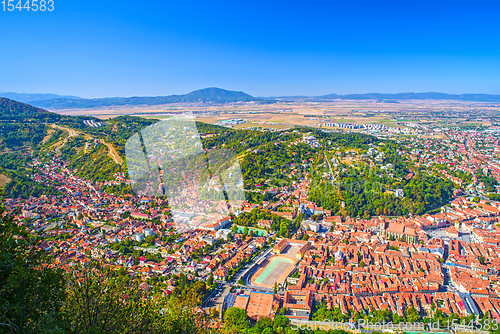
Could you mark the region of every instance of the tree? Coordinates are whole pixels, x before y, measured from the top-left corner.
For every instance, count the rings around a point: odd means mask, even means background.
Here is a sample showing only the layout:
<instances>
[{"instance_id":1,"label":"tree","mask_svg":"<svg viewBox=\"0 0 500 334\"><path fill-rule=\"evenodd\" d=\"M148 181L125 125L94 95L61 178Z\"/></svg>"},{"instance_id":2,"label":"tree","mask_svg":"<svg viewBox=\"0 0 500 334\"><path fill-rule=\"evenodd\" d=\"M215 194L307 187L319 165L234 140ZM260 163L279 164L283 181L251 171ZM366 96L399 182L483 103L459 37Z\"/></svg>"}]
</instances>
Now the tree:
<instances>
[{"instance_id":1,"label":"tree","mask_svg":"<svg viewBox=\"0 0 500 334\"><path fill-rule=\"evenodd\" d=\"M69 273L67 299L65 306L65 311L70 317L70 332L77 333L83 332L88 333L146 333L151 331L152 319L156 313L152 308L153 304L148 302L144 291L140 289L137 284L132 284L127 276L121 277L111 270L104 268L99 261L93 261L75 268Z\"/></svg>"},{"instance_id":2,"label":"tree","mask_svg":"<svg viewBox=\"0 0 500 334\"><path fill-rule=\"evenodd\" d=\"M213 285L213 275L211 272L208 278L207 277L206 285L209 287Z\"/></svg>"},{"instance_id":3,"label":"tree","mask_svg":"<svg viewBox=\"0 0 500 334\"><path fill-rule=\"evenodd\" d=\"M273 292L275 294L277 294L278 288L277 282L274 283Z\"/></svg>"},{"instance_id":4,"label":"tree","mask_svg":"<svg viewBox=\"0 0 500 334\"><path fill-rule=\"evenodd\" d=\"M411 323L417 322L417 321L421 320L421 318L417 310L412 306L407 308L406 308L404 313L405 313L406 320Z\"/></svg>"},{"instance_id":5,"label":"tree","mask_svg":"<svg viewBox=\"0 0 500 334\"><path fill-rule=\"evenodd\" d=\"M273 321L273 327L274 331L279 333L283 333L285 328L290 324L290 321L286 316L282 315L276 315Z\"/></svg>"},{"instance_id":6,"label":"tree","mask_svg":"<svg viewBox=\"0 0 500 334\"><path fill-rule=\"evenodd\" d=\"M255 326L255 328L261 331L263 331L267 328L271 329L271 334L272 332L272 321L270 318L266 317L260 317Z\"/></svg>"},{"instance_id":7,"label":"tree","mask_svg":"<svg viewBox=\"0 0 500 334\"><path fill-rule=\"evenodd\" d=\"M65 326L61 311L61 304L64 299L64 281L62 272L54 268L47 254L38 247L39 239L33 235L24 227L16 223L12 215L6 213L2 202L0 208L0 332L45 333L62 333Z\"/></svg>"},{"instance_id":8,"label":"tree","mask_svg":"<svg viewBox=\"0 0 500 334\"><path fill-rule=\"evenodd\" d=\"M247 317L246 311L235 307L232 307L225 311L224 318L224 327L227 331L234 330L237 332L249 328L249 323Z\"/></svg>"},{"instance_id":9,"label":"tree","mask_svg":"<svg viewBox=\"0 0 500 334\"><path fill-rule=\"evenodd\" d=\"M209 310L210 316L210 318L215 319L219 316L219 312L214 308L212 308Z\"/></svg>"},{"instance_id":10,"label":"tree","mask_svg":"<svg viewBox=\"0 0 500 334\"><path fill-rule=\"evenodd\" d=\"M488 199L494 200L495 201L499 201L500 199L500 194L495 193L491 193L489 194L488 195Z\"/></svg>"},{"instance_id":11,"label":"tree","mask_svg":"<svg viewBox=\"0 0 500 334\"><path fill-rule=\"evenodd\" d=\"M152 328L157 333L180 333L203 334L215 334L216 330L210 328L210 317L201 312L198 312L197 306L199 305L198 298L193 292L181 296L171 296L166 303L159 303L153 304L154 309L159 307L161 316L153 319L156 323Z\"/></svg>"},{"instance_id":12,"label":"tree","mask_svg":"<svg viewBox=\"0 0 500 334\"><path fill-rule=\"evenodd\" d=\"M199 280L189 286L182 273L179 278L179 285L168 299L160 295L155 295L148 284L132 280L126 275L120 275L118 271L105 267L98 261L93 261L77 267L68 273L68 282L67 299L64 305L64 311L68 319L69 327L65 332L70 333L196 333L210 333L207 315L197 312L197 306L200 302L200 298L205 291L205 284Z\"/></svg>"}]
</instances>

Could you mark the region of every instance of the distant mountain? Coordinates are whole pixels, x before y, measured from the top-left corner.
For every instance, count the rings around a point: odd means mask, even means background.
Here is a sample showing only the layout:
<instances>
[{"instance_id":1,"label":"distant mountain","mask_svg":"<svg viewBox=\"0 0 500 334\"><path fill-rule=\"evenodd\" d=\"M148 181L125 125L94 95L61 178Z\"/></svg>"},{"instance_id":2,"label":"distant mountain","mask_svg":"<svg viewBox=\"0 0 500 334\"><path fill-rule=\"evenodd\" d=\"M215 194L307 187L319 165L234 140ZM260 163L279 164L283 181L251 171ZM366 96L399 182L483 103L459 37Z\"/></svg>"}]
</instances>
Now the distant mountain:
<instances>
[{"instance_id":1,"label":"distant mountain","mask_svg":"<svg viewBox=\"0 0 500 334\"><path fill-rule=\"evenodd\" d=\"M0 97L5 97L34 105L34 106L51 110L64 109L96 108L103 107L118 106L157 105L175 103L219 103L242 102L254 101L262 103L273 103L277 100L294 101L302 100L313 101L325 101L337 99L348 100L365 100L369 99L378 100L389 103L397 103L398 100L450 100L467 101L490 102L500 102L500 95L484 94L451 94L435 92L413 93L414 92L388 94L382 93L350 94L341 95L339 94L331 94L319 96L291 96L269 97L255 97L240 91L233 91L212 87L194 91L186 94L148 97L149 96L135 97L115 97L86 99L73 96L66 96L51 94L31 94L9 93L0 93Z\"/></svg>"},{"instance_id":2,"label":"distant mountain","mask_svg":"<svg viewBox=\"0 0 500 334\"><path fill-rule=\"evenodd\" d=\"M366 100L364 99L393 100L408 100L412 99L419 100L453 100L487 102L500 102L500 95L480 94L451 94L435 92L417 93L407 92L409 93L382 94L384 93L353 94L340 95L332 94L314 97L316 99L328 100L335 99Z\"/></svg>"},{"instance_id":3,"label":"distant mountain","mask_svg":"<svg viewBox=\"0 0 500 334\"><path fill-rule=\"evenodd\" d=\"M397 100L446 100L473 101L482 102L500 102L500 95L484 94L451 94L435 92L415 93L410 92L406 93L396 93L392 94L378 93L354 94L347 94L343 95L337 94L331 94L320 96L290 96L268 97L260 97L261 99L266 100L296 101L300 100L317 101L321 101L338 99L347 100L365 100L370 99L379 100L388 103L397 103Z\"/></svg>"},{"instance_id":4,"label":"distant mountain","mask_svg":"<svg viewBox=\"0 0 500 334\"><path fill-rule=\"evenodd\" d=\"M240 91L231 91L212 87L214 88L207 88L194 91L187 94L179 95L160 96L152 97L117 97L89 99L77 99L67 98L32 102L36 106L49 109L63 109L104 107L108 106L137 105L155 105L186 102L188 103L205 102L222 103L246 101L259 101L259 99Z\"/></svg>"},{"instance_id":5,"label":"distant mountain","mask_svg":"<svg viewBox=\"0 0 500 334\"><path fill-rule=\"evenodd\" d=\"M180 102L188 102L192 101L199 102L212 102L225 101L229 102L248 101L252 101L259 100L252 96L241 91L233 91L212 87L193 91L184 95L179 95Z\"/></svg>"},{"instance_id":6,"label":"distant mountain","mask_svg":"<svg viewBox=\"0 0 500 334\"><path fill-rule=\"evenodd\" d=\"M14 100L26 103L32 103L30 102L40 101L60 99L80 99L80 97L74 96L65 95L47 94L28 94L22 93L4 92L0 92L0 97L8 98Z\"/></svg>"}]
</instances>

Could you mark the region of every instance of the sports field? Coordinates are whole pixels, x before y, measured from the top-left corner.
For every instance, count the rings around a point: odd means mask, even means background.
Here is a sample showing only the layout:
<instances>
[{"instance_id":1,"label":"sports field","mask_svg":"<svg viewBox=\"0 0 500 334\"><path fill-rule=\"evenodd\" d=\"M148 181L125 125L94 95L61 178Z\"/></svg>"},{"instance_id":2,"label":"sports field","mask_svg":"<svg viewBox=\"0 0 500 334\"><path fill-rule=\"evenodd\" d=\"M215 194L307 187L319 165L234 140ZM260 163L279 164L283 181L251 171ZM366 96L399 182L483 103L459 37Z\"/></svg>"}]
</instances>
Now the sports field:
<instances>
[{"instance_id":1,"label":"sports field","mask_svg":"<svg viewBox=\"0 0 500 334\"><path fill-rule=\"evenodd\" d=\"M264 287L273 287L275 282L281 283L288 275L294 265L295 261L289 258L282 256L275 256L270 259L264 267L258 270L252 279L252 282L257 285Z\"/></svg>"}]
</instances>

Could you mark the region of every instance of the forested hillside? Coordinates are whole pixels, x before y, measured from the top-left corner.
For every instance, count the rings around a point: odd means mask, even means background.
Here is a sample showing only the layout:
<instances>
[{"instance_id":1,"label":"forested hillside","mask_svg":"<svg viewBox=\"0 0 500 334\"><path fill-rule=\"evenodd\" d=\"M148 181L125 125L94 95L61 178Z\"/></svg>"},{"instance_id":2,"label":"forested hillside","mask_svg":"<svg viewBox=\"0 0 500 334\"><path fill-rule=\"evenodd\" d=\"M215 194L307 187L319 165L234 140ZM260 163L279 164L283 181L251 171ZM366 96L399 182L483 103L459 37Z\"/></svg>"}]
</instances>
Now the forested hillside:
<instances>
[{"instance_id":1,"label":"forested hillside","mask_svg":"<svg viewBox=\"0 0 500 334\"><path fill-rule=\"evenodd\" d=\"M105 181L114 179L117 173L126 173L126 164L123 163L125 142L128 138L141 129L158 121L129 116L122 116L104 121L96 118L85 116L67 116L54 113L23 103L0 97L0 153L0 166L2 174L11 180L4 188L5 194L9 197L21 197L38 196L42 194L51 195L58 194L53 188L36 182L30 179L31 169L26 165L34 158L43 158L52 154L61 155L67 160L71 169L77 171L75 175L95 181ZM102 127L93 127L88 125L83 121L91 121L100 123ZM114 162L111 152L116 155Z\"/></svg>"},{"instance_id":2,"label":"forested hillside","mask_svg":"<svg viewBox=\"0 0 500 334\"><path fill-rule=\"evenodd\" d=\"M309 198L326 209L332 210L336 214L354 217L368 218L373 215L387 215L391 216L411 214L421 214L435 210L451 199L454 188L452 182L437 175L432 171L416 166L398 154L398 146L394 143L389 141L378 147L377 154L384 157L381 163L374 163L374 159L366 154L344 153L327 156L337 162L339 166L333 167L334 181L327 177L328 169L327 163L322 155L317 161L312 171L312 180ZM403 197L396 197L395 192L400 188L403 192Z\"/></svg>"},{"instance_id":3,"label":"forested hillside","mask_svg":"<svg viewBox=\"0 0 500 334\"><path fill-rule=\"evenodd\" d=\"M264 200L275 200L269 191L277 188L298 183L308 177L311 181L309 198L318 205L341 215L368 217L372 215L403 215L409 213L420 214L434 210L451 198L453 187L450 182L424 169L415 167L402 156L397 144L392 142L383 142L372 136L356 133L351 134L329 133L316 129L301 127L292 130L276 132L265 132L249 130L238 130L196 122L205 149L227 149L235 152L239 157L247 200L258 203ZM131 116L121 116L105 120L88 117L75 117L56 114L23 103L1 98L0 103L0 118L5 120L0 125L0 150L9 154L0 159L2 173L12 180L4 187L7 196L18 197L57 193L50 187L46 187L30 180L27 164L32 158L49 156L54 154L62 156L77 176L99 182L109 181L127 173L124 150L127 139L144 128L159 121ZM105 190L126 193L129 189L116 185ZM93 127L86 124L86 119L98 123L101 127ZM403 189L404 197L397 198L394 193L398 189ZM23 161L16 161L15 155L24 154ZM490 177L484 176L485 185L490 186ZM330 167L333 172L333 181L330 175Z\"/></svg>"}]
</instances>

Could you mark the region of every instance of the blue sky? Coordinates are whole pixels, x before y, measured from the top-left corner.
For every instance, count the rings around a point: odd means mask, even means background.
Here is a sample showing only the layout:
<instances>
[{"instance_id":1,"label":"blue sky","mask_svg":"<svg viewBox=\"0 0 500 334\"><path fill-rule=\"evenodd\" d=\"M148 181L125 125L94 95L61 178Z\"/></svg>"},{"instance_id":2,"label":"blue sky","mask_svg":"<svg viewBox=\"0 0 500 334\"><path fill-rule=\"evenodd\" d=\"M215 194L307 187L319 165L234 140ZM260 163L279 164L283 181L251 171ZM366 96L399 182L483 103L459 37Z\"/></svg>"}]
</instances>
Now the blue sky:
<instances>
[{"instance_id":1,"label":"blue sky","mask_svg":"<svg viewBox=\"0 0 500 334\"><path fill-rule=\"evenodd\" d=\"M314 1L137 1L55 0L55 12L0 12L0 91L67 94L90 97L182 94L199 88L214 87L244 91L255 96L310 95L380 92L384 93L437 91L451 93L500 93L500 1L461 2L457 1L372 0Z\"/></svg>"}]
</instances>

